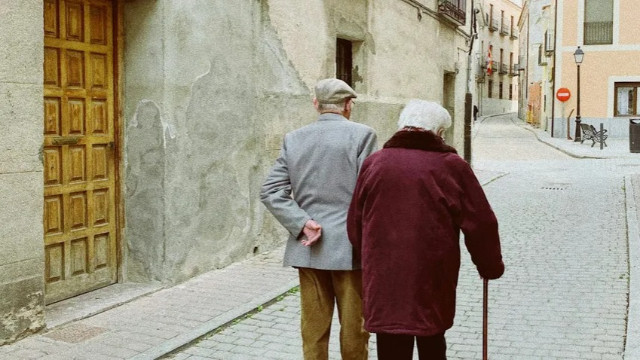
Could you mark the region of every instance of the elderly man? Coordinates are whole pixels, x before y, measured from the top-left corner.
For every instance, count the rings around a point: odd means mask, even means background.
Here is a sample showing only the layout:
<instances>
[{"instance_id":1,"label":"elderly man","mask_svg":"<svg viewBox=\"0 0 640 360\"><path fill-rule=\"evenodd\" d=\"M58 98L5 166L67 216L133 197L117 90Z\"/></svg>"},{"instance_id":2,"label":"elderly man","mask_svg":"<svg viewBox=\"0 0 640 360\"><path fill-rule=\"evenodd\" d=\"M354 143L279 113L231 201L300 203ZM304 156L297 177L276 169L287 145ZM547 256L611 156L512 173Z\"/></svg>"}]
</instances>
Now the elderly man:
<instances>
[{"instance_id":1,"label":"elderly man","mask_svg":"<svg viewBox=\"0 0 640 360\"><path fill-rule=\"evenodd\" d=\"M339 79L325 79L318 82L315 89L314 105L320 114L316 122L289 133L285 135L280 155L263 185L260 198L267 208L290 233L284 256L284 265L296 267L299 271L301 304L301 330L305 360L328 360L328 345L334 306L336 302L341 325L340 340L342 359L367 359L369 334L363 329L360 262L353 255L353 250L346 233L346 217L359 170L364 161L376 148L376 134L370 127L348 121L356 93L349 85Z\"/></svg>"},{"instance_id":2,"label":"elderly man","mask_svg":"<svg viewBox=\"0 0 640 360\"><path fill-rule=\"evenodd\" d=\"M504 271L501 253L497 221L481 187L470 167L441 137L452 121L447 111L437 103L413 100L403 109L398 123L399 129L381 150L370 156L364 163L359 176L348 216L348 233L357 255L361 254L363 274L363 292L365 328L377 336L378 360L400 360L412 358L414 343L416 338L420 359L446 359L446 344L444 334L453 324L460 257L459 232L464 232L466 246L480 275L487 279L498 279Z\"/></svg>"}]
</instances>

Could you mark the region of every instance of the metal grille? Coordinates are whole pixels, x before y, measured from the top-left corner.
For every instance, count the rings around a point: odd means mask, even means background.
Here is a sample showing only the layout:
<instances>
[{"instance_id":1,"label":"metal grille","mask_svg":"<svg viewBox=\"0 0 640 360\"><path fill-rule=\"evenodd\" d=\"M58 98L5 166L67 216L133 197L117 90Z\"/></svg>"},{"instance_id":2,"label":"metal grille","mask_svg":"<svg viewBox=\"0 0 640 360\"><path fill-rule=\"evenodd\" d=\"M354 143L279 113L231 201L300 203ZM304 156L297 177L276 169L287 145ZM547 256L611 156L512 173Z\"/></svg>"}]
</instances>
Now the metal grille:
<instances>
[{"instance_id":1,"label":"metal grille","mask_svg":"<svg viewBox=\"0 0 640 360\"><path fill-rule=\"evenodd\" d=\"M584 27L584 44L594 45L595 44L612 44L613 38L613 21L607 21L605 22L585 22Z\"/></svg>"}]
</instances>

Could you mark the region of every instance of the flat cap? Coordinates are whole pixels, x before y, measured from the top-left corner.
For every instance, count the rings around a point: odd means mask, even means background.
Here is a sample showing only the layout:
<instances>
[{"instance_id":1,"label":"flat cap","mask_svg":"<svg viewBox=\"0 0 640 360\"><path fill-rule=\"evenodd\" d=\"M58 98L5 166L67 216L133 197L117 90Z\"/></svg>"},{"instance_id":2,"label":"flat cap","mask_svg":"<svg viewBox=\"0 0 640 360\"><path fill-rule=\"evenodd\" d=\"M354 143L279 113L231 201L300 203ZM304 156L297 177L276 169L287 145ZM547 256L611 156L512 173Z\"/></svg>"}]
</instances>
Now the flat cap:
<instances>
[{"instance_id":1,"label":"flat cap","mask_svg":"<svg viewBox=\"0 0 640 360\"><path fill-rule=\"evenodd\" d=\"M333 104L340 103L350 98L356 98L357 96L356 92L346 83L340 79L332 78L320 80L316 85L315 90L316 98L319 103L328 104Z\"/></svg>"}]
</instances>

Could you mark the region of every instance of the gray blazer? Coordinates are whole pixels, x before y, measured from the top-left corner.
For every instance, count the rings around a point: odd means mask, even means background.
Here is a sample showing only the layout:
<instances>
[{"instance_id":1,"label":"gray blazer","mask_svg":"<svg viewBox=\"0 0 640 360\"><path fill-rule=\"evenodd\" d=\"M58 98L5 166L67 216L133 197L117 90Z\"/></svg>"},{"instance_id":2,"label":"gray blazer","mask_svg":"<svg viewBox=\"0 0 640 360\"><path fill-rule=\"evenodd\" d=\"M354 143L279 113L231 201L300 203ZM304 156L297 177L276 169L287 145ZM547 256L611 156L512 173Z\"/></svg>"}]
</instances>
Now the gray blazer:
<instances>
[{"instance_id":1,"label":"gray blazer","mask_svg":"<svg viewBox=\"0 0 640 360\"><path fill-rule=\"evenodd\" d=\"M359 259L354 259L352 248L346 232L346 218L359 170L365 158L377 149L375 132L370 127L350 121L338 114L326 113L320 115L317 122L306 126L285 135L280 155L264 183L261 190L260 199L267 208L290 233L284 256L284 265L329 270L351 270L360 268ZM310 247L305 247L298 240L305 223L311 218L322 226L322 238Z\"/></svg>"}]
</instances>

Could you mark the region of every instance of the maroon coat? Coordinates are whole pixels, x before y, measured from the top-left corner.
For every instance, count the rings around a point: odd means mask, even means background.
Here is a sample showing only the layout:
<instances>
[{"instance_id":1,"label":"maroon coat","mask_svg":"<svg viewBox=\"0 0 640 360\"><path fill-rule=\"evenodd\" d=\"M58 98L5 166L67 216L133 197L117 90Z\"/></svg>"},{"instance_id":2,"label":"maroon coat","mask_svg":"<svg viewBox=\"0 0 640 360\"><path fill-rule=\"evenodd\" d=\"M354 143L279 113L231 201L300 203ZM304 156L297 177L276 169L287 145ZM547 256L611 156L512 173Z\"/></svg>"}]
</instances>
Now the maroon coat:
<instances>
[{"instance_id":1,"label":"maroon coat","mask_svg":"<svg viewBox=\"0 0 640 360\"><path fill-rule=\"evenodd\" d=\"M348 215L348 233L356 254L361 256L363 275L363 295L365 327L369 332L429 336L444 332L453 325L460 258L459 231L465 233L465 244L482 278L494 279L500 277L504 271L501 253L497 220L476 177L467 163L456 154L455 150L431 132L399 131L385 144L384 148L368 157L362 166Z\"/></svg>"}]
</instances>

